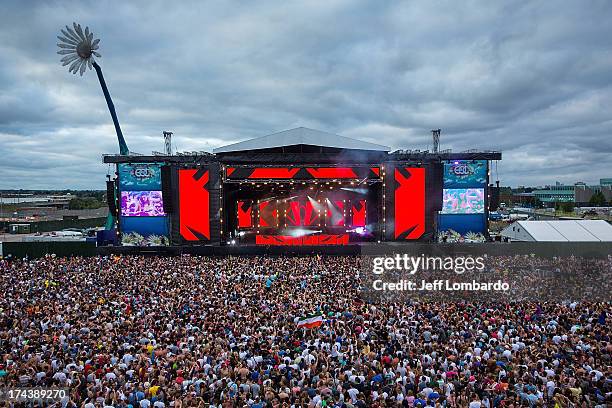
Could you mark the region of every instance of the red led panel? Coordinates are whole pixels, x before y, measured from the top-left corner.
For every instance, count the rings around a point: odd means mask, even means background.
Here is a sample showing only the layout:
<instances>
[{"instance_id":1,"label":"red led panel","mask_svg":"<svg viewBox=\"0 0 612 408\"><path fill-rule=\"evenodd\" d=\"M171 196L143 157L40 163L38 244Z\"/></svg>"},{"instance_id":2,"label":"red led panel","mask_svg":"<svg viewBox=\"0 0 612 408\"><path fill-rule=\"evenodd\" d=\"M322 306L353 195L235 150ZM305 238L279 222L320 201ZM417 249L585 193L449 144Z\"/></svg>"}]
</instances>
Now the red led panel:
<instances>
[{"instance_id":1,"label":"red led panel","mask_svg":"<svg viewBox=\"0 0 612 408\"><path fill-rule=\"evenodd\" d=\"M237 208L238 228L242 228L247 229L253 227L252 208L252 201L248 200L249 201L243 201L239 200L237 203Z\"/></svg>"},{"instance_id":2,"label":"red led panel","mask_svg":"<svg viewBox=\"0 0 612 408\"><path fill-rule=\"evenodd\" d=\"M366 227L366 200L361 200L352 203L352 227Z\"/></svg>"},{"instance_id":3,"label":"red led panel","mask_svg":"<svg viewBox=\"0 0 612 408\"><path fill-rule=\"evenodd\" d=\"M286 217L287 226L312 226L318 224L318 211L314 207L310 200L302 201L298 200L290 201Z\"/></svg>"},{"instance_id":4,"label":"red led panel","mask_svg":"<svg viewBox=\"0 0 612 408\"><path fill-rule=\"evenodd\" d=\"M408 240L421 238L425 231L425 168L395 168L394 177L397 184L394 194L394 230L395 238Z\"/></svg>"},{"instance_id":5,"label":"red led panel","mask_svg":"<svg viewBox=\"0 0 612 408\"><path fill-rule=\"evenodd\" d=\"M292 166L286 167L265 167L242 166L238 167L227 167L225 173L226 179L237 180L290 180L343 179L376 179L380 178L380 168L369 166L333 167L296 167Z\"/></svg>"},{"instance_id":6,"label":"red led panel","mask_svg":"<svg viewBox=\"0 0 612 408\"><path fill-rule=\"evenodd\" d=\"M278 210L275 205L275 202L271 201L264 201L259 203L258 211L259 213L259 217L258 227L278 227Z\"/></svg>"},{"instance_id":7,"label":"red led panel","mask_svg":"<svg viewBox=\"0 0 612 408\"><path fill-rule=\"evenodd\" d=\"M307 168L306 170L316 179L331 179L354 178L358 178L358 176L355 172L353 168L343 167L331 167L329 168Z\"/></svg>"},{"instance_id":8,"label":"red led panel","mask_svg":"<svg viewBox=\"0 0 612 408\"><path fill-rule=\"evenodd\" d=\"M209 171L198 169L182 169L178 171L179 179L179 208L180 234L184 240L191 241L210 240L209 194L207 187L209 179Z\"/></svg>"},{"instance_id":9,"label":"red led panel","mask_svg":"<svg viewBox=\"0 0 612 408\"><path fill-rule=\"evenodd\" d=\"M331 226L344 226L345 224L344 210L345 206L345 202L342 200L336 200L334 201L327 201L326 218L326 225Z\"/></svg>"},{"instance_id":10,"label":"red led panel","mask_svg":"<svg viewBox=\"0 0 612 408\"><path fill-rule=\"evenodd\" d=\"M325 234L314 234L300 237L269 235L256 235L256 244L259 245L284 246L294 246L317 245L347 245L349 242L349 238L348 234L331 235Z\"/></svg>"},{"instance_id":11,"label":"red led panel","mask_svg":"<svg viewBox=\"0 0 612 408\"><path fill-rule=\"evenodd\" d=\"M247 177L250 179L292 179L299 170L299 168L256 168L252 170L252 173Z\"/></svg>"}]
</instances>

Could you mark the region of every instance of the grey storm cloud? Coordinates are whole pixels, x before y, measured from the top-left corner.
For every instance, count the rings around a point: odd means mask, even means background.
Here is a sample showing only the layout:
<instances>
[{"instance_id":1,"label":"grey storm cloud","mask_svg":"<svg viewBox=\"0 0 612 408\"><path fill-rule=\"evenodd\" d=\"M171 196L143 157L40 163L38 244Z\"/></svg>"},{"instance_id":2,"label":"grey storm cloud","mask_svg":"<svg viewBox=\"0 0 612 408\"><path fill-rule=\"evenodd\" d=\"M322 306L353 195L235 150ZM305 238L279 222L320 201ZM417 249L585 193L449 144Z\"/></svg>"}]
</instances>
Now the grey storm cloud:
<instances>
[{"instance_id":1,"label":"grey storm cloud","mask_svg":"<svg viewBox=\"0 0 612 408\"><path fill-rule=\"evenodd\" d=\"M607 1L519 2L392 2L327 0L286 2L124 2L100 1L3 1L0 28L0 188L103 188L107 167L101 163L101 154L118 152L114 129L93 70L77 78L60 65L56 46L58 30L73 21L89 26L100 40L102 65L130 150L143 153L163 149L162 130L172 130L178 150L204 150L300 125L405 149L430 149L430 129L442 128L442 147L459 151L472 148L502 150L504 157L493 174L505 185L533 185L576 181L597 182L600 177L611 177L612 161L612 3Z\"/></svg>"}]
</instances>

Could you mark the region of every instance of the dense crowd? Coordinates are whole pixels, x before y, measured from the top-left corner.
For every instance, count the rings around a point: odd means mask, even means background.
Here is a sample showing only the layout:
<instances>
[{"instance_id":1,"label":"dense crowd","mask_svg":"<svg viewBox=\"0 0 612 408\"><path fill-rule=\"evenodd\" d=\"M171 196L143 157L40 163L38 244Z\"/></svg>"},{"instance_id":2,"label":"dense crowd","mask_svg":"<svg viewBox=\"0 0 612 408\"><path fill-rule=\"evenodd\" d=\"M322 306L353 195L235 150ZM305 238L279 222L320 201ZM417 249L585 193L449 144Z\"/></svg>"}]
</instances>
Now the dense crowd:
<instances>
[{"instance_id":1,"label":"dense crowd","mask_svg":"<svg viewBox=\"0 0 612 408\"><path fill-rule=\"evenodd\" d=\"M243 407L603 407L612 405L612 345L610 322L611 303L590 301L454 302L400 302L372 303L362 297L359 257L163 257L116 256L85 258L47 257L35 260L0 260L0 387L51 386L69 389L69 396L55 404L59 407L132 407L136 408ZM500 257L497 268L546 263L536 258ZM305 316L321 315L319 327L299 328L297 323ZM597 265L610 269L611 259Z\"/></svg>"}]
</instances>

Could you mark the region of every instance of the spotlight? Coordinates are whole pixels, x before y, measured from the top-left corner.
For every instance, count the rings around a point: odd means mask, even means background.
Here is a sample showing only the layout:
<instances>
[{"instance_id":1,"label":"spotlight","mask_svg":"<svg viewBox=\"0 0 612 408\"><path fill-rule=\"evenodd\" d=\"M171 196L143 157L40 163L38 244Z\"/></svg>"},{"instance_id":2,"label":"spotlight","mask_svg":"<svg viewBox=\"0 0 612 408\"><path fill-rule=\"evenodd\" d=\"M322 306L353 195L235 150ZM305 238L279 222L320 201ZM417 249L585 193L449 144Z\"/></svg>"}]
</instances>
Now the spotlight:
<instances>
[{"instance_id":1,"label":"spotlight","mask_svg":"<svg viewBox=\"0 0 612 408\"><path fill-rule=\"evenodd\" d=\"M231 245L235 245L236 243L236 242L233 238L231 241Z\"/></svg>"},{"instance_id":2,"label":"spotlight","mask_svg":"<svg viewBox=\"0 0 612 408\"><path fill-rule=\"evenodd\" d=\"M366 230L364 227L358 227L356 228L355 229L355 233L360 234L358 235L362 235L365 234Z\"/></svg>"}]
</instances>

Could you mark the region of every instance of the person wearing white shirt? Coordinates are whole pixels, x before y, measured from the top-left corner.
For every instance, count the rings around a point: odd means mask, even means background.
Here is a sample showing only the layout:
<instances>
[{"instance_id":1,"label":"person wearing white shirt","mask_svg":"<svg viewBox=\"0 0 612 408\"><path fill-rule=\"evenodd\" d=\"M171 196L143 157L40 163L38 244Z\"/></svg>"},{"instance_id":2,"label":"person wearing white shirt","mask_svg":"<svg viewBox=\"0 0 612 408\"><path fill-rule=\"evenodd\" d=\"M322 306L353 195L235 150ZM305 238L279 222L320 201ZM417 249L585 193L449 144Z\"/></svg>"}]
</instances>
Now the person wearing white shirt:
<instances>
[{"instance_id":1,"label":"person wearing white shirt","mask_svg":"<svg viewBox=\"0 0 612 408\"><path fill-rule=\"evenodd\" d=\"M470 408L482 408L482 405L480 401L478 400L474 400L470 402L469 407Z\"/></svg>"},{"instance_id":2,"label":"person wearing white shirt","mask_svg":"<svg viewBox=\"0 0 612 408\"><path fill-rule=\"evenodd\" d=\"M351 397L351 401L354 405L357 401L357 397L359 393L359 392L355 387L351 387L347 392L348 392L350 399Z\"/></svg>"},{"instance_id":3,"label":"person wearing white shirt","mask_svg":"<svg viewBox=\"0 0 612 408\"><path fill-rule=\"evenodd\" d=\"M553 397L556 386L554 381L552 380L550 380L546 383L547 395L550 399L551 398Z\"/></svg>"}]
</instances>

